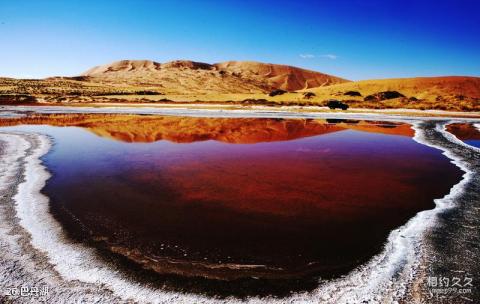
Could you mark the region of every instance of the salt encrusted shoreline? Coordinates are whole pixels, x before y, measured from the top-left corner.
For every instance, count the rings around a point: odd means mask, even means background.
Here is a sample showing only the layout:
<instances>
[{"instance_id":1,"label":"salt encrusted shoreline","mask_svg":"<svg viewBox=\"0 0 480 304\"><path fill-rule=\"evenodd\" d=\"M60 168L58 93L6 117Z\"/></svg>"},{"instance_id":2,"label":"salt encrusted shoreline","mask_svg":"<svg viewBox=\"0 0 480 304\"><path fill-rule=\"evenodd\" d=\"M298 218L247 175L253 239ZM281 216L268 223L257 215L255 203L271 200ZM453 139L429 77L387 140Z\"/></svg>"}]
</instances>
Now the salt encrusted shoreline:
<instances>
[{"instance_id":1,"label":"salt encrusted shoreline","mask_svg":"<svg viewBox=\"0 0 480 304\"><path fill-rule=\"evenodd\" d=\"M476 127L480 132L480 123L477 123L473 125Z\"/></svg>"},{"instance_id":2,"label":"salt encrusted shoreline","mask_svg":"<svg viewBox=\"0 0 480 304\"><path fill-rule=\"evenodd\" d=\"M35 205L31 211L41 212L41 202L33 201L23 201L16 203L19 196L21 185L29 185L33 182L43 186L49 175L31 175L37 174L36 170L42 169L39 158L47 152L50 146L50 139L43 135L18 132L0 132L0 145L1 149L0 158L0 253L0 303L69 303L73 299L82 299L87 303L98 301L105 303L118 303L118 298L113 297L111 292L98 286L94 286L77 281L68 281L63 279L50 262L50 253L35 247L32 242L35 238L24 226L18 212L19 206L25 203ZM28 288L29 292L34 288L47 294L41 296L39 292L30 297L21 295L11 296L11 289L19 291L23 287ZM42 214L34 214L33 221Z\"/></svg>"},{"instance_id":3,"label":"salt encrusted shoreline","mask_svg":"<svg viewBox=\"0 0 480 304\"><path fill-rule=\"evenodd\" d=\"M437 222L436 218L439 213L455 207L455 201L465 196L463 189L478 178L478 171L457 153L449 151L445 143L458 146L463 145L444 131L445 122L423 122L417 120L414 124L416 141L439 149L465 172L462 181L453 187L448 195L435 201L435 209L420 212L402 227L391 232L383 251L368 262L344 277L326 282L321 282L318 288L311 292L298 293L286 298L249 298L243 301L232 298L223 300L210 298L202 295L186 294L157 290L137 283L98 259L92 249L73 243L65 237L59 224L48 211L48 199L40 192L50 175L39 159L50 149L51 141L46 135L8 131L0 133L1 150L0 161L0 191L7 194L3 198L0 208L0 244L5 255L0 256L0 281L3 286L20 286L24 284L45 284L50 287L49 302L68 303L73 299L88 303L98 301L105 303L117 303L130 300L142 303L222 303L227 302L270 303L358 303L364 301L368 303L406 301L419 298L411 286L420 284L418 271L425 268L425 257L429 248L424 246L425 232L432 229ZM0 299L20 303L34 301L28 298L13 298L5 296L2 289ZM471 149L465 145L461 149Z\"/></svg>"},{"instance_id":4,"label":"salt encrusted shoreline","mask_svg":"<svg viewBox=\"0 0 480 304\"><path fill-rule=\"evenodd\" d=\"M396 121L411 122L422 120L439 120L441 121L453 119L457 121L467 121L480 123L480 114L465 112L444 112L431 110L423 111L410 111L403 109L392 109L390 113L385 110L379 110L357 109L351 112L335 111L318 111L318 107L303 107L301 108L293 106L285 107L246 106L232 107L217 105L180 104L166 105L154 105L150 106L140 105L123 106L112 104L99 106L92 105L84 106L0 106L0 113L7 113L4 117L11 115L21 116L32 112L44 114L131 114L187 116L195 117L258 118L301 118L324 119L322 118ZM444 116L433 116L431 115L441 114ZM412 114L419 114L415 116Z\"/></svg>"},{"instance_id":5,"label":"salt encrusted shoreline","mask_svg":"<svg viewBox=\"0 0 480 304\"><path fill-rule=\"evenodd\" d=\"M426 131L424 135L429 146L442 150L447 157L454 159L457 166L461 166L467 172L464 176L464 189L450 203L451 207L438 215L434 224L426 231L423 246L426 254L421 257L424 261L422 271L426 279L431 278L446 278L450 280L456 277L462 279L469 277L476 282L469 287L470 291L466 293L455 291L446 294L436 293L432 289L423 290L423 298L427 298L430 303L477 303L480 299L480 289L478 285L478 275L480 271L480 265L478 261L480 257L480 250L478 246L480 240L480 149L469 145L465 143L452 134L446 131L446 127L451 121L440 123L424 122ZM414 284L419 285L419 276ZM425 289L425 280L422 285Z\"/></svg>"}]
</instances>

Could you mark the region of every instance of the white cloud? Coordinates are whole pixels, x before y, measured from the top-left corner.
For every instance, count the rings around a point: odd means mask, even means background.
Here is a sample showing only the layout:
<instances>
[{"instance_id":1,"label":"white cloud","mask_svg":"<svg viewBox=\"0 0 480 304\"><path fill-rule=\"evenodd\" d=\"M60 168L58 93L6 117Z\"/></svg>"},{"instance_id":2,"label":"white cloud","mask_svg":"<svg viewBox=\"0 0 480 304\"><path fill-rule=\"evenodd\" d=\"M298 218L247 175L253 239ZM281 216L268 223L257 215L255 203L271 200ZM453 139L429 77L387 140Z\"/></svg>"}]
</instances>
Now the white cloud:
<instances>
[{"instance_id":1,"label":"white cloud","mask_svg":"<svg viewBox=\"0 0 480 304\"><path fill-rule=\"evenodd\" d=\"M337 59L338 57L337 55L331 54L323 54L325 55L321 55L320 57L327 58L333 60Z\"/></svg>"},{"instance_id":2,"label":"white cloud","mask_svg":"<svg viewBox=\"0 0 480 304\"><path fill-rule=\"evenodd\" d=\"M304 59L322 58L328 58L326 59L334 60L340 57L334 54L327 54L317 55L306 53L302 53L304 54L300 54L299 56Z\"/></svg>"},{"instance_id":3,"label":"white cloud","mask_svg":"<svg viewBox=\"0 0 480 304\"><path fill-rule=\"evenodd\" d=\"M301 54L299 55L301 58L308 59L315 58L315 55L311 54Z\"/></svg>"}]
</instances>

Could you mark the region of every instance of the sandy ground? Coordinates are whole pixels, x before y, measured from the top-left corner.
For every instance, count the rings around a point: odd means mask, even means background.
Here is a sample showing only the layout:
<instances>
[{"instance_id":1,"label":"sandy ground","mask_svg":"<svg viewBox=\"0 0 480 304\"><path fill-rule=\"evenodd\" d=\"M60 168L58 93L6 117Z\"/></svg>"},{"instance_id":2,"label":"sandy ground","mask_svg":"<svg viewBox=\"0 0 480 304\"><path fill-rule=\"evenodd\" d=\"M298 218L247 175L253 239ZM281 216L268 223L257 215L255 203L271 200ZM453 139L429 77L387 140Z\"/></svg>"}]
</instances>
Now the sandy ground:
<instances>
[{"instance_id":1,"label":"sandy ground","mask_svg":"<svg viewBox=\"0 0 480 304\"><path fill-rule=\"evenodd\" d=\"M329 281L319 282L319 287L312 292L296 293L286 298L249 298L242 301L233 298L222 300L194 294L168 292L143 285L117 271L105 262L97 258L94 251L72 242L63 235L61 227L48 212L48 198L39 192L50 175L39 159L50 149L51 140L44 135L0 130L0 250L0 303L37 303L42 299L48 303L238 303L443 303L474 303L480 301L478 278L480 198L480 149L467 146L443 129L449 121L471 121L478 124L479 118L412 117L407 115L372 113L315 113L266 111L262 110L246 112L201 109L133 108L116 107L112 108L74 107L6 108L1 109L16 116L29 111L76 113L80 111L91 112L164 114L169 115L184 115L274 117L331 117L405 121L413 124L416 134L414 140L439 149L465 172L464 179L452 188L448 196L435 200L436 208L419 213L403 226L391 232L383 251L368 262L344 277ZM457 293L439 295L426 283L428 278L441 276L466 278L473 277L473 284L470 293ZM11 288L19 288L23 286L34 287L44 290L48 287L48 293L41 298L31 296L11 295Z\"/></svg>"}]
</instances>

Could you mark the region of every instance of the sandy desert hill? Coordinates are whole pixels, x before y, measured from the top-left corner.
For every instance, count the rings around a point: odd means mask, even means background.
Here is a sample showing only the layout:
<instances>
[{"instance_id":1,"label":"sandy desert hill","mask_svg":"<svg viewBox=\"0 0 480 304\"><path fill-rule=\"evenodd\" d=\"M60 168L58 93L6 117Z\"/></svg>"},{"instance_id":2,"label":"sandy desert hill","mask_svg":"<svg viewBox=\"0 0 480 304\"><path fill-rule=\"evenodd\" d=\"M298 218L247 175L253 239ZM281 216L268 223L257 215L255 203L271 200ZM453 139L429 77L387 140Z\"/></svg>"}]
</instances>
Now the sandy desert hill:
<instances>
[{"instance_id":1,"label":"sandy desert hill","mask_svg":"<svg viewBox=\"0 0 480 304\"><path fill-rule=\"evenodd\" d=\"M148 60L123 60L104 65L95 67L81 74L92 82L125 86L125 85L146 86L159 90L165 94L217 93L264 93L276 89L281 89L289 91L323 86L348 81L334 76L290 66L252 62L235 61L213 64L204 63L182 60L160 63Z\"/></svg>"},{"instance_id":2,"label":"sandy desert hill","mask_svg":"<svg viewBox=\"0 0 480 304\"><path fill-rule=\"evenodd\" d=\"M294 91L304 89L327 86L334 84L345 83L350 81L338 77L313 71L285 65L271 64L248 61L230 61L226 62L214 64L217 69L240 75L243 78L254 79L260 82L266 82L270 87L290 91Z\"/></svg>"},{"instance_id":3,"label":"sandy desert hill","mask_svg":"<svg viewBox=\"0 0 480 304\"><path fill-rule=\"evenodd\" d=\"M467 97L480 98L480 77L452 76L447 76L445 77L425 77L407 78L389 79L367 80L345 83L333 85L327 88L315 88L310 91L320 94L333 94L338 92L359 91L363 97L381 91L397 91L409 97L415 97L418 99L430 99L439 96L446 97L460 95Z\"/></svg>"},{"instance_id":4,"label":"sandy desert hill","mask_svg":"<svg viewBox=\"0 0 480 304\"><path fill-rule=\"evenodd\" d=\"M81 75L88 78L89 82L97 83L122 87L128 86L143 87L166 94L212 93L260 93L268 90L266 84L242 79L231 74L221 73L215 69L213 65L188 61L178 61L168 62L163 64L147 60L122 60L105 65L94 67Z\"/></svg>"},{"instance_id":5,"label":"sandy desert hill","mask_svg":"<svg viewBox=\"0 0 480 304\"><path fill-rule=\"evenodd\" d=\"M400 107L450 109L454 107L458 110L467 110L480 107L480 77L454 76L446 76L444 77L422 77L390 79L368 80L359 81L337 84L325 87L321 87L303 90L304 93L309 92L315 94L315 99L320 99L322 100L332 98L347 102L353 105L360 104L366 107L391 108ZM377 97L379 92L397 92L405 97L379 100Z\"/></svg>"},{"instance_id":6,"label":"sandy desert hill","mask_svg":"<svg viewBox=\"0 0 480 304\"><path fill-rule=\"evenodd\" d=\"M182 60L160 63L149 60L123 60L92 68L81 75L73 77L52 77L44 79L28 79L0 78L0 104L37 103L88 103L137 102L145 103L158 102L181 102L218 103L274 106L278 105L323 106L331 99L339 100L354 108L390 109L397 108L450 110L457 111L480 111L480 78L462 76L428 77L350 81L331 75L290 66L247 61L231 61L213 64ZM283 91L276 95L269 96L269 92ZM397 95L385 98L385 92Z\"/></svg>"}]
</instances>

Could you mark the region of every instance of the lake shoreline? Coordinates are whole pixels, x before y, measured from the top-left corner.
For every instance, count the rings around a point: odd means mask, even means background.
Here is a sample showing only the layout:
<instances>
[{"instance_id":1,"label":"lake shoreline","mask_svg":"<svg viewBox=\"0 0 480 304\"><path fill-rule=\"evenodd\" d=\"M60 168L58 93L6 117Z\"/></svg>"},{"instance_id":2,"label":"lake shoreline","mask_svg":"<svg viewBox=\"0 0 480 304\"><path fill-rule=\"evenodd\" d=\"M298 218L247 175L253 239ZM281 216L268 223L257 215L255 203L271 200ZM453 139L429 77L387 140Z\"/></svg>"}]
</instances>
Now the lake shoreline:
<instances>
[{"instance_id":1,"label":"lake shoreline","mask_svg":"<svg viewBox=\"0 0 480 304\"><path fill-rule=\"evenodd\" d=\"M36 276L35 271L39 264L49 264L44 269L51 277L48 282L52 288L49 300L65 301L65 290L69 290L68 295L82 298L95 296L101 297L103 302L119 303L119 298L125 300L130 299L141 303L155 298L160 303L179 301L197 303L222 302L226 301L198 295L167 292L138 285L97 260L93 251L65 240L61 228L48 211L48 199L40 192L50 175L40 159L51 147L50 139L44 135L34 134L20 134L9 131L0 133L0 141L4 142L1 148L1 169L13 170L16 176L23 176L23 179L14 178L4 170L1 177L5 179L11 192L16 192L1 203L9 208L15 208L16 216L23 230L20 241L13 239L2 230L0 236L1 241L9 239L10 246L22 251L17 242L30 243L39 253L28 260L15 263L24 263L27 275ZM308 300L341 303L381 298L386 301L416 299L424 297L418 290L425 291L426 263L432 263L426 257L434 247L422 245L427 243L425 235L436 227L438 215L450 208L456 208L456 199L461 199L465 189L472 181L478 183L478 171L456 153L449 151L462 145L445 133L444 127L445 123L420 122L415 118L410 118L417 121L414 126L416 131L415 140L443 151L446 156L465 172L462 180L443 198L436 200L437 208L420 212L405 225L391 232L383 251L368 262L342 278L320 283L319 287L312 292L296 293L289 297L269 300L277 303L290 302L294 303ZM252 303L259 303L266 298L251 297L246 300ZM10 255L10 260L21 259L15 255ZM478 157L478 149L472 152L474 157ZM226 299L231 302L237 302L237 298ZM13 281L3 285L15 284ZM1 268L7 263L2 261ZM6 269L1 269L0 273L4 273ZM83 292L88 288L88 295ZM406 288L395 288L402 285ZM387 116L382 120L390 120Z\"/></svg>"},{"instance_id":2,"label":"lake shoreline","mask_svg":"<svg viewBox=\"0 0 480 304\"><path fill-rule=\"evenodd\" d=\"M289 118L301 117L322 118L322 117L362 119L381 119L386 120L391 119L416 120L435 119L433 120L450 119L467 120L480 122L480 112L460 112L437 110L389 109L375 109L353 108L345 111L339 110L330 110L326 107L304 106L277 106L273 107L253 105L249 106L241 106L218 104L184 103L158 104L140 104L132 103L128 104L120 103L89 103L87 104L67 104L69 105L55 104L15 105L0 105L0 112L9 113L35 112L38 113L106 113L168 115L175 115L179 116L186 115L192 116L237 117L280 117Z\"/></svg>"}]
</instances>

